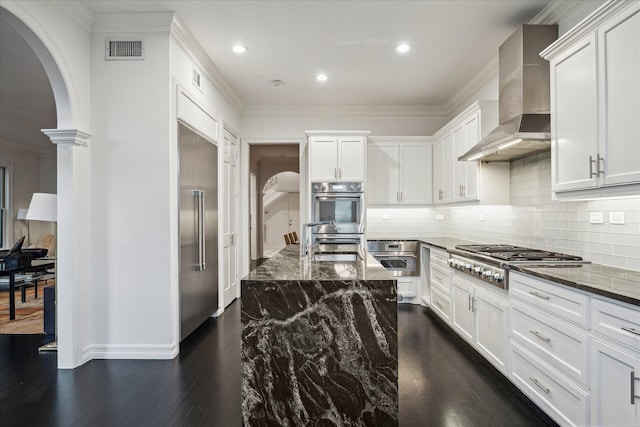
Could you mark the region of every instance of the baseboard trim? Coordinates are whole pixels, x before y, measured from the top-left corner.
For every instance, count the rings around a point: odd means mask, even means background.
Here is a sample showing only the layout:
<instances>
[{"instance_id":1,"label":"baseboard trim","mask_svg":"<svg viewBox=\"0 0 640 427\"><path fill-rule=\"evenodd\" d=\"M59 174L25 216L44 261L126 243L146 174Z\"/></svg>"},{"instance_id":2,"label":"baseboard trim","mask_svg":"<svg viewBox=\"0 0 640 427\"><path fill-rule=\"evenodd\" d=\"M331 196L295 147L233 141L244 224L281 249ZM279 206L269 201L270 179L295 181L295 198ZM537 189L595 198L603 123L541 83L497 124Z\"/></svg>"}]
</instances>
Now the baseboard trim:
<instances>
[{"instance_id":1,"label":"baseboard trim","mask_svg":"<svg viewBox=\"0 0 640 427\"><path fill-rule=\"evenodd\" d=\"M104 345L96 344L87 346L83 352L82 358L84 362L94 359L143 359L156 360L160 359L165 360L174 358L178 355L179 351L177 344L167 346L157 345Z\"/></svg>"}]
</instances>

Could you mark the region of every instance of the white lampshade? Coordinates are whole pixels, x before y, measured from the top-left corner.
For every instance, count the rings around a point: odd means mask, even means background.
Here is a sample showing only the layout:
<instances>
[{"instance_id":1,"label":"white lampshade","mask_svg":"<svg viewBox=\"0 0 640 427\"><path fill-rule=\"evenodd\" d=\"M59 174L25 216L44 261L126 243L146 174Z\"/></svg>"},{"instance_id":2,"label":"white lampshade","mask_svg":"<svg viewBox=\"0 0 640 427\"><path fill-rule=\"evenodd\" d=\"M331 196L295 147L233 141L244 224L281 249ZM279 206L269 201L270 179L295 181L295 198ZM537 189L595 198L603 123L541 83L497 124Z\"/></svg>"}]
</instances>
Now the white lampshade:
<instances>
[{"instance_id":1,"label":"white lampshade","mask_svg":"<svg viewBox=\"0 0 640 427\"><path fill-rule=\"evenodd\" d=\"M28 212L28 209L22 208L18 210L16 218L16 219L21 220L25 220Z\"/></svg>"},{"instance_id":2,"label":"white lampshade","mask_svg":"<svg viewBox=\"0 0 640 427\"><path fill-rule=\"evenodd\" d=\"M34 193L25 219L29 220L50 221L57 221L57 194L39 193Z\"/></svg>"}]
</instances>

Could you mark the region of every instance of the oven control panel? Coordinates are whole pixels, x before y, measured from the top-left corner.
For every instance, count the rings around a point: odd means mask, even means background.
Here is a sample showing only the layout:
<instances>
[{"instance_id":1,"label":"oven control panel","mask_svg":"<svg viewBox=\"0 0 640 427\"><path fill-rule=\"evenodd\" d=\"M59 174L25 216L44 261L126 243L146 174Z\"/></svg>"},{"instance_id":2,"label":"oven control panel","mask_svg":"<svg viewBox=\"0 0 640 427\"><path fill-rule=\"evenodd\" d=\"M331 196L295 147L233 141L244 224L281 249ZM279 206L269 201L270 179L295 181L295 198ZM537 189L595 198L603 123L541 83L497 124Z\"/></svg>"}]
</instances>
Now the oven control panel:
<instances>
[{"instance_id":1,"label":"oven control panel","mask_svg":"<svg viewBox=\"0 0 640 427\"><path fill-rule=\"evenodd\" d=\"M363 192L364 183L360 182L342 182L338 183L332 182L326 182L322 183L312 183L312 193L359 193Z\"/></svg>"},{"instance_id":2,"label":"oven control panel","mask_svg":"<svg viewBox=\"0 0 640 427\"><path fill-rule=\"evenodd\" d=\"M506 289L505 272L502 268L457 256L453 255L448 259L449 266L457 270L504 289Z\"/></svg>"}]
</instances>

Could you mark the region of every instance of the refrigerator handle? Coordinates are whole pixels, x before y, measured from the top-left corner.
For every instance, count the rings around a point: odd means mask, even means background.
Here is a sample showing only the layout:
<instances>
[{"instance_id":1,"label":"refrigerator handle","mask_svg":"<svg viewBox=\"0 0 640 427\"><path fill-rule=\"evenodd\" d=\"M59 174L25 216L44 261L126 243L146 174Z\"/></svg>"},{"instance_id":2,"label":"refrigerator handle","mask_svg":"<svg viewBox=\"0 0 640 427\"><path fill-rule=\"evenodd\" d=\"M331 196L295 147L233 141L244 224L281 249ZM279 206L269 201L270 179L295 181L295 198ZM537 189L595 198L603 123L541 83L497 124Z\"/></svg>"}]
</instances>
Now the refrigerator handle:
<instances>
[{"instance_id":1,"label":"refrigerator handle","mask_svg":"<svg viewBox=\"0 0 640 427\"><path fill-rule=\"evenodd\" d=\"M204 201L204 190L192 190L192 193L195 199L196 205L196 225L197 229L196 233L197 239L197 260L194 269L197 271L202 271L206 269L205 260L205 238Z\"/></svg>"}]
</instances>

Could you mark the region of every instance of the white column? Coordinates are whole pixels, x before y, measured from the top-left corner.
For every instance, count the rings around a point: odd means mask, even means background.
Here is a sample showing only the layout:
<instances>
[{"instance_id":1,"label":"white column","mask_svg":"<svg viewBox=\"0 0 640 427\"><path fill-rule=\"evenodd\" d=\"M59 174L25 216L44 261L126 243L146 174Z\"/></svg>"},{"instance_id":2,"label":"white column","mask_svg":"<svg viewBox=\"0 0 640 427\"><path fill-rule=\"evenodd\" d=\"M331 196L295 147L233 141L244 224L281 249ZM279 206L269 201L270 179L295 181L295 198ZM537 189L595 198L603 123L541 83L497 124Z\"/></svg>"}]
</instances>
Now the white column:
<instances>
[{"instance_id":1,"label":"white column","mask_svg":"<svg viewBox=\"0 0 640 427\"><path fill-rule=\"evenodd\" d=\"M91 283L90 270L91 259L90 216L90 163L88 141L93 135L74 129L43 129L42 132L48 136L57 147L57 207L58 211L57 234L57 262L56 269L58 368L74 368L87 361L83 357L84 350L90 343L90 328L91 322L89 306L90 302L89 296Z\"/></svg>"}]
</instances>

